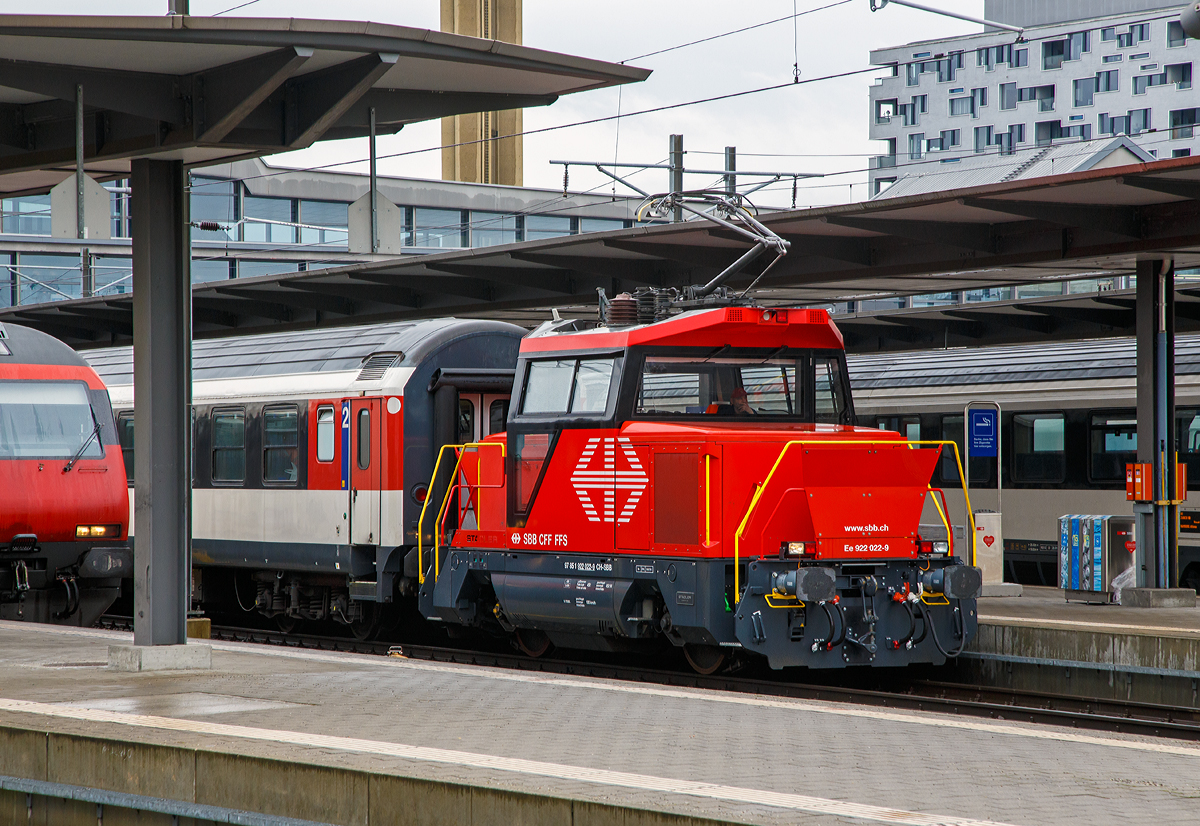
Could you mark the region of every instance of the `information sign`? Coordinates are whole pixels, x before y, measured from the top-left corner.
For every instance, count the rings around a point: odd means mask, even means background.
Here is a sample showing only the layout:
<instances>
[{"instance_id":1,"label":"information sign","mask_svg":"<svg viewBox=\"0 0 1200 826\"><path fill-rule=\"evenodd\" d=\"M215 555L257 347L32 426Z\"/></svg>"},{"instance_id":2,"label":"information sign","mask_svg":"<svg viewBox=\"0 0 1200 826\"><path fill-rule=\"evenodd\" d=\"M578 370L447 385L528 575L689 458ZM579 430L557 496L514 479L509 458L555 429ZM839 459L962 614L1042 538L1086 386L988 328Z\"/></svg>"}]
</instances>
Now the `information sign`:
<instances>
[{"instance_id":1,"label":"information sign","mask_svg":"<svg viewBox=\"0 0 1200 826\"><path fill-rule=\"evenodd\" d=\"M997 457L997 411L984 409L976 410L969 411L970 456Z\"/></svg>"}]
</instances>

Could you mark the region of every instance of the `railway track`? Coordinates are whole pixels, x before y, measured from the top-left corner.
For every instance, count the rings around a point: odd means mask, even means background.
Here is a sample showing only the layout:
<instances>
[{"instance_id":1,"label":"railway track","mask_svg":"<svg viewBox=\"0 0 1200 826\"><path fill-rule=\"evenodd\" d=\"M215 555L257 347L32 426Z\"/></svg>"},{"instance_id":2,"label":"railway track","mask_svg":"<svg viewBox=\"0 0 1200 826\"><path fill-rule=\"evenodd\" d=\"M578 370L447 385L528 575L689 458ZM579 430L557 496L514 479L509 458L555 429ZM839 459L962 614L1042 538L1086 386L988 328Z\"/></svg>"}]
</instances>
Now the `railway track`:
<instances>
[{"instance_id":1,"label":"railway track","mask_svg":"<svg viewBox=\"0 0 1200 826\"><path fill-rule=\"evenodd\" d=\"M1081 698L1045 693L1015 691L934 680L887 677L889 685L848 685L844 682L880 678L880 674L832 673L823 676L843 683L792 682L784 675L736 674L698 675L682 668L643 667L555 655L534 659L521 654L414 643L396 644L258 629L213 626L213 639L306 649L386 656L390 654L417 660L508 669L787 698L847 703L900 710L929 711L1007 721L1056 725L1085 730L1200 741L1200 710L1144 703ZM105 617L101 623L106 627L126 630L132 627L128 618Z\"/></svg>"}]
</instances>

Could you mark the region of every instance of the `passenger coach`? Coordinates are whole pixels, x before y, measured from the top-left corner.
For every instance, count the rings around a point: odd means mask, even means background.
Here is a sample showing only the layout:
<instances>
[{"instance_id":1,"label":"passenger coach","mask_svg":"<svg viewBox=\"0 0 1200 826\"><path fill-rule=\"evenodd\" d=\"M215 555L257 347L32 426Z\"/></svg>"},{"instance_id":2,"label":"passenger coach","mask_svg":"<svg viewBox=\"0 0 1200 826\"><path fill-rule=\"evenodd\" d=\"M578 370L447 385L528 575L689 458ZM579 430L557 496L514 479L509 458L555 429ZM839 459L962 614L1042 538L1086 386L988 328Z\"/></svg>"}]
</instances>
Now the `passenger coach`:
<instances>
[{"instance_id":1,"label":"passenger coach","mask_svg":"<svg viewBox=\"0 0 1200 826\"><path fill-rule=\"evenodd\" d=\"M416 543L416 521L425 500L434 458L441 444L475 440L504 429L515 360L524 329L499 322L445 319L195 342L193 358L193 601L212 614L257 611L289 630L298 619L337 621L365 637L376 630L382 610L416 580L415 558L406 562L405 555ZM111 386L132 507L135 441L133 407L132 347L89 352L87 357Z\"/></svg>"}]
</instances>

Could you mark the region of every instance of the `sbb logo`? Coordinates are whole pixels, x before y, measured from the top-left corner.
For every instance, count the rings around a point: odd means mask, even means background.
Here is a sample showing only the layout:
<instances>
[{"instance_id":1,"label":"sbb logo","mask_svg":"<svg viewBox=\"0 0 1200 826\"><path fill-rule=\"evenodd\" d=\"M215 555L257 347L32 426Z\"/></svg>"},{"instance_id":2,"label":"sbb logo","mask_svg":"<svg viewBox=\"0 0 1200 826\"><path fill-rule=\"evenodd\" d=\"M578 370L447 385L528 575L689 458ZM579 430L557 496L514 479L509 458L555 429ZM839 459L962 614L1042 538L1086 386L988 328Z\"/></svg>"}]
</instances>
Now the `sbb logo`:
<instances>
[{"instance_id":1,"label":"sbb logo","mask_svg":"<svg viewBox=\"0 0 1200 826\"><path fill-rule=\"evenodd\" d=\"M571 478L572 485L590 522L629 523L648 483L648 477L629 440L622 437L592 437L586 444ZM624 499L618 516L618 492L622 492ZM593 501L594 493L602 496L602 503L599 507Z\"/></svg>"}]
</instances>

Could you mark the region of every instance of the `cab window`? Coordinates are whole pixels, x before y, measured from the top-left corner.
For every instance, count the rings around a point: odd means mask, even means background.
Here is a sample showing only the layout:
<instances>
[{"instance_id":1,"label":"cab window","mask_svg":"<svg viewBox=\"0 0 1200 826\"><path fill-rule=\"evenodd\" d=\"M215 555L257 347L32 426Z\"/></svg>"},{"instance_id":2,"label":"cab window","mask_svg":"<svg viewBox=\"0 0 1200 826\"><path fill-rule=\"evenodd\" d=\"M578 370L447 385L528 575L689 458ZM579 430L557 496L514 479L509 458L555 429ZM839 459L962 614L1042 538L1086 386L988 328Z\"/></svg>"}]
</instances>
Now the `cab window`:
<instances>
[{"instance_id":1,"label":"cab window","mask_svg":"<svg viewBox=\"0 0 1200 826\"><path fill-rule=\"evenodd\" d=\"M520 409L522 415L575 414L603 414L606 410L615 362L615 358L588 358L584 359L549 359L530 362L527 370L525 386Z\"/></svg>"}]
</instances>

